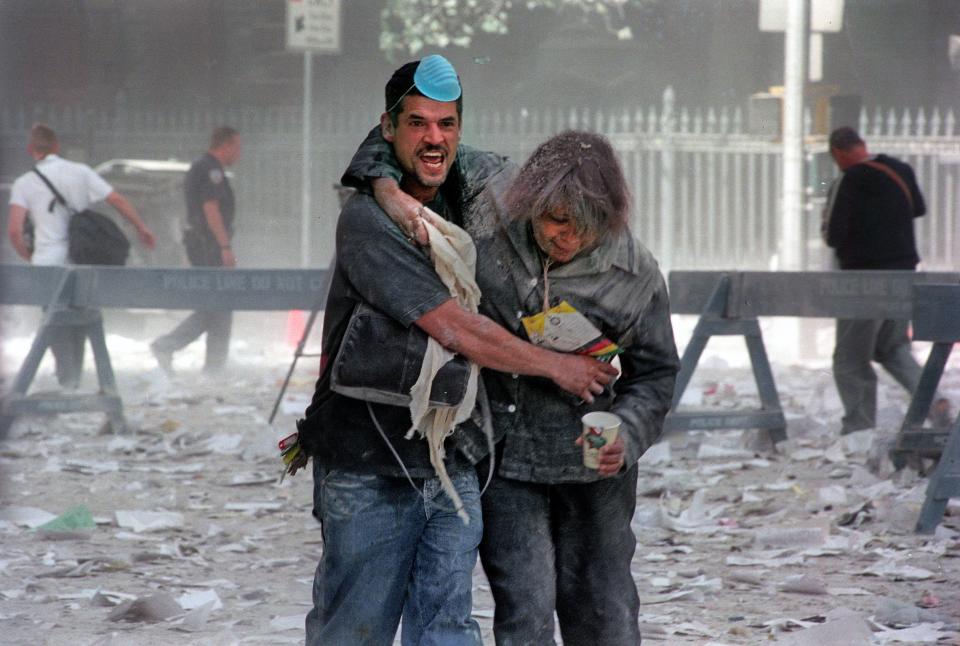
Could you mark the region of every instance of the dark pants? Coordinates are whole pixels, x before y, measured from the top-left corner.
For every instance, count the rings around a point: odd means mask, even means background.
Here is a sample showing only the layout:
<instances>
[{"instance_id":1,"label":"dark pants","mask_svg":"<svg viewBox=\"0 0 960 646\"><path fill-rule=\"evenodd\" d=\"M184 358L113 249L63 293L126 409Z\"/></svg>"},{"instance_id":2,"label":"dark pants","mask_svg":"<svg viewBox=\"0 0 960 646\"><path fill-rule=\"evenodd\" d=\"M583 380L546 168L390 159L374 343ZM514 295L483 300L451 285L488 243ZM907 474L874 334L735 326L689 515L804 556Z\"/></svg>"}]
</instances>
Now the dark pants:
<instances>
[{"instance_id":1,"label":"dark pants","mask_svg":"<svg viewBox=\"0 0 960 646\"><path fill-rule=\"evenodd\" d=\"M206 347L205 370L219 370L224 367L227 359L232 323L232 311L196 311L191 314L168 334L156 339L153 344L156 349L163 352L174 352L190 344L200 336L206 332Z\"/></svg>"},{"instance_id":2,"label":"dark pants","mask_svg":"<svg viewBox=\"0 0 960 646\"><path fill-rule=\"evenodd\" d=\"M176 352L206 333L206 351L204 371L218 371L224 368L227 360L232 324L232 311L195 311L168 334L158 338L152 344L156 350L166 353ZM209 232L189 229L184 234L184 243L191 266L198 267L221 267L221 250Z\"/></svg>"},{"instance_id":3,"label":"dark pants","mask_svg":"<svg viewBox=\"0 0 960 646\"><path fill-rule=\"evenodd\" d=\"M554 644L554 610L558 617L564 646L633 646L641 643L638 621L639 599L630 566L637 542L630 525L636 502L637 466L632 467L626 474L592 483L562 484L539 484L494 477L482 499L485 530L479 553L495 602L494 633L497 646L509 646Z\"/></svg>"},{"instance_id":4,"label":"dark pants","mask_svg":"<svg viewBox=\"0 0 960 646\"><path fill-rule=\"evenodd\" d=\"M55 371L58 383L64 388L74 388L78 386L82 375L86 338L86 329L79 326L54 326L50 329L49 346L55 361Z\"/></svg>"},{"instance_id":5,"label":"dark pants","mask_svg":"<svg viewBox=\"0 0 960 646\"><path fill-rule=\"evenodd\" d=\"M834 377L845 412L842 422L842 432L850 432L874 427L876 423L877 401L877 375L870 363L875 360L899 383L911 394L916 390L922 370L911 353L908 335L908 322L904 320L836 320L836 343L833 358Z\"/></svg>"}]
</instances>

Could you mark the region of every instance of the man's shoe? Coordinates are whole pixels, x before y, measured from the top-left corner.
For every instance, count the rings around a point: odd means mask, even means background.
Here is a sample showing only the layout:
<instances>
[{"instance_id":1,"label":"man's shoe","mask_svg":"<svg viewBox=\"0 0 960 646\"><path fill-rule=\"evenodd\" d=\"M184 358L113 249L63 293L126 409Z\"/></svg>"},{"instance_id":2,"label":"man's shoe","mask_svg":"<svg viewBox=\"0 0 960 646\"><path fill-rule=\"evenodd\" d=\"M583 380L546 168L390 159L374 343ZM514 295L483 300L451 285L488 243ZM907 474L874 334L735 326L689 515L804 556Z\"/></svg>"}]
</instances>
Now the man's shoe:
<instances>
[{"instance_id":1,"label":"man's shoe","mask_svg":"<svg viewBox=\"0 0 960 646\"><path fill-rule=\"evenodd\" d=\"M161 370L169 376L173 376L174 372L172 363L173 355L171 351L160 349L154 342L150 344L149 348L152 354Z\"/></svg>"}]
</instances>

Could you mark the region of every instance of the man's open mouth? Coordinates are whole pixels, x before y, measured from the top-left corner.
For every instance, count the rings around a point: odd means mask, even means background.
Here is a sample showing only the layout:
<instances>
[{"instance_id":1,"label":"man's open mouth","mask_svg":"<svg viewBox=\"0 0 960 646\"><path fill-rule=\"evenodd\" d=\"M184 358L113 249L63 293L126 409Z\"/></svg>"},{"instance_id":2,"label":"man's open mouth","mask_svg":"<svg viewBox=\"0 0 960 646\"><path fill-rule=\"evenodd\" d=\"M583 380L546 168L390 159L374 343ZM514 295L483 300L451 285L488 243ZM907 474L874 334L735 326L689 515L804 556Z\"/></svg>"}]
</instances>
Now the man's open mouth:
<instances>
[{"instance_id":1,"label":"man's open mouth","mask_svg":"<svg viewBox=\"0 0 960 646\"><path fill-rule=\"evenodd\" d=\"M424 165L429 169L434 170L442 170L445 159L445 154L439 151L427 151L420 154L419 158Z\"/></svg>"}]
</instances>

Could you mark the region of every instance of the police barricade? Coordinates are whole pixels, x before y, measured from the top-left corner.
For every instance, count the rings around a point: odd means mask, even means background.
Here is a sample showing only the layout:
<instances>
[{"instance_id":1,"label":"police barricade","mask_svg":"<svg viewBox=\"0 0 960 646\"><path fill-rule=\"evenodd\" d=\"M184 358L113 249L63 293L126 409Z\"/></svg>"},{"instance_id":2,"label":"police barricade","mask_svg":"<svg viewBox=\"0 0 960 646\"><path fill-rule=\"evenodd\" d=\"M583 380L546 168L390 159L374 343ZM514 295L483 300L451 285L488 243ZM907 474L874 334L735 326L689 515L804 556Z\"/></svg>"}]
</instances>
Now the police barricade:
<instances>
[{"instance_id":1,"label":"police barricade","mask_svg":"<svg viewBox=\"0 0 960 646\"><path fill-rule=\"evenodd\" d=\"M929 410L945 366L953 347L960 339L960 285L930 284L914 286L913 295L913 323L914 339L934 342L900 432L894 452L895 463L905 464L904 455L938 456L939 460L928 484L925 500L916 527L917 533L932 534L941 520L951 497L960 497L960 415L948 431L922 429L924 419Z\"/></svg>"},{"instance_id":2,"label":"police barricade","mask_svg":"<svg viewBox=\"0 0 960 646\"><path fill-rule=\"evenodd\" d=\"M104 411L114 432L122 432L126 425L105 340L100 308L130 308L208 310L320 310L325 302L328 284L329 270L237 269L207 268L175 269L152 269L92 266L58 267L38 267L18 265L0 265L0 305L36 305L45 307L43 320L0 411L0 438L18 415ZM98 377L99 391L96 395L63 393L27 394L54 330L63 327L80 327L91 344Z\"/></svg>"},{"instance_id":3,"label":"police barricade","mask_svg":"<svg viewBox=\"0 0 960 646\"><path fill-rule=\"evenodd\" d=\"M914 285L930 283L955 284L960 280L959 273L892 271L777 272L672 271L669 276L671 311L675 314L701 314L683 355L671 412L667 419L666 428L676 430L735 428L757 428L769 430L774 440L784 439L786 425L757 318L766 316L865 319L876 318L911 319L913 310L911 297ZM718 413L703 411L686 412L678 410L678 405L709 339L717 335L739 335L745 338L761 402L760 410Z\"/></svg>"},{"instance_id":4,"label":"police barricade","mask_svg":"<svg viewBox=\"0 0 960 646\"><path fill-rule=\"evenodd\" d=\"M786 425L757 318L763 316L840 318L857 319L882 318L913 320L914 339L934 342L891 455L898 468L906 463L906 455L939 456L939 461L928 485L926 500L917 523L917 532L932 533L941 519L949 498L960 496L960 417L946 433L922 428L951 350L960 337L960 274L899 271L790 272L737 272L675 271L669 274L671 311L676 314L701 314L682 358L672 408L666 419L667 430L751 428L767 429L774 441L785 439ZM679 404L709 338L716 335L740 335L745 337L761 402L760 410L723 412L678 410Z\"/></svg>"}]
</instances>

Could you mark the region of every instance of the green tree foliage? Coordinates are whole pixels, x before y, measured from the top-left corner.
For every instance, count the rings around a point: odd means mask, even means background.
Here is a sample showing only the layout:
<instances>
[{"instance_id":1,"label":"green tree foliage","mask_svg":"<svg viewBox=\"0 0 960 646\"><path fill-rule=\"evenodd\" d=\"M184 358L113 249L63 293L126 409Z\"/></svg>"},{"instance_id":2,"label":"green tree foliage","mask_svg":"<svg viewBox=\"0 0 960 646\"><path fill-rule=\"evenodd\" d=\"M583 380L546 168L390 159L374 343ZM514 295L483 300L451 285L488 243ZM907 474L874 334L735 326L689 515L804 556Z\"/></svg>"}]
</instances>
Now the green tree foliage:
<instances>
[{"instance_id":1,"label":"green tree foliage","mask_svg":"<svg viewBox=\"0 0 960 646\"><path fill-rule=\"evenodd\" d=\"M601 22L612 35L623 40L632 38L632 31L624 22L624 6L631 4L640 4L648 0L388 0L381 14L381 27L380 48L391 58L405 54L415 55L425 47L444 48L451 46L468 47L477 33L508 34L510 15L516 11L543 9L574 12Z\"/></svg>"}]
</instances>

